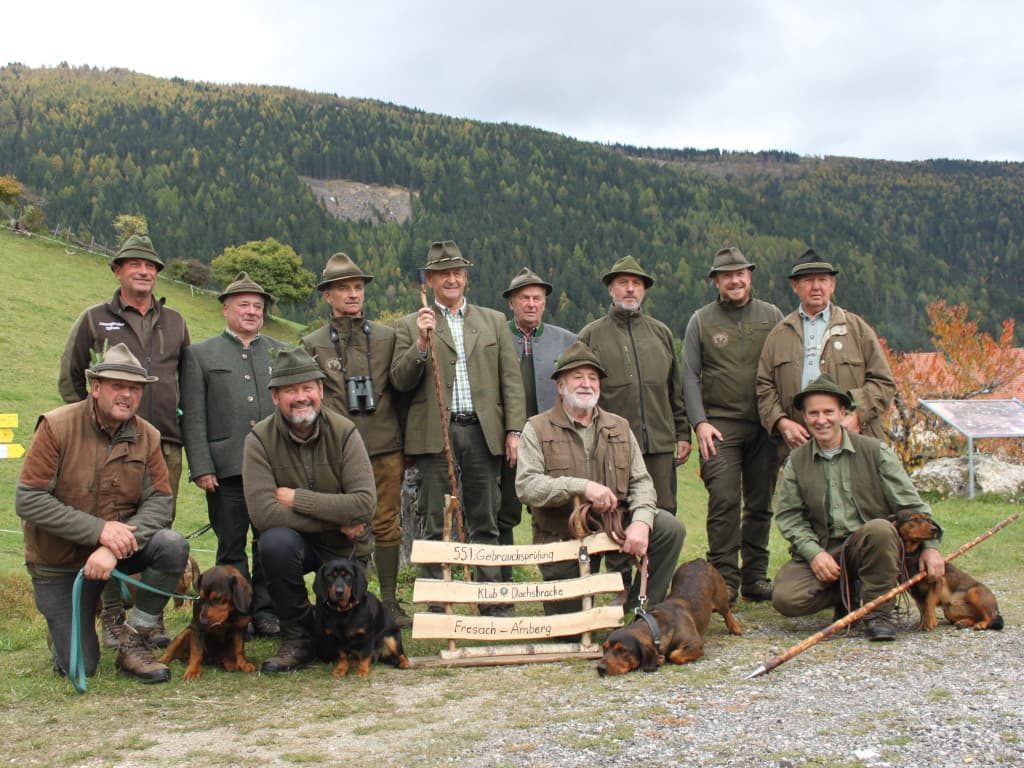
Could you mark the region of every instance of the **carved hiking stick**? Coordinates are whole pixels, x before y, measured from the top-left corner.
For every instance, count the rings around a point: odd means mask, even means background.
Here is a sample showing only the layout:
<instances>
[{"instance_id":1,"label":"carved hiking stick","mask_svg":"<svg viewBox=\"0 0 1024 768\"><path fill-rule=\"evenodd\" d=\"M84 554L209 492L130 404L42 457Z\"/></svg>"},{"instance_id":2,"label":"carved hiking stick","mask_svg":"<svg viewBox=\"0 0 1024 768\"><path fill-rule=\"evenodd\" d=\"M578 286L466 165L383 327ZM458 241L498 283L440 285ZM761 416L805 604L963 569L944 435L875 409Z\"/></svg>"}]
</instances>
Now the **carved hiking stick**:
<instances>
[{"instance_id":1,"label":"carved hiking stick","mask_svg":"<svg viewBox=\"0 0 1024 768\"><path fill-rule=\"evenodd\" d=\"M822 630L809 637L758 667L755 671L745 677L747 679L755 678L767 673L871 612L875 608L909 589L927 576L926 571L919 571L917 574ZM992 536L1015 521L1020 517L1020 513L1015 513L984 533L959 548L944 559L947 563L960 556L978 544Z\"/></svg>"},{"instance_id":2,"label":"carved hiking stick","mask_svg":"<svg viewBox=\"0 0 1024 768\"><path fill-rule=\"evenodd\" d=\"M431 337L428 333L427 344L431 359L435 390L438 407L443 447L446 459L450 492L445 504L443 523L443 537L445 541L451 541L454 527L458 542L465 542L465 536L460 499L458 493L458 481L456 476L454 456L449 433L449 421L446 411L437 353ZM422 307L428 307L427 291L424 270L419 271L419 282ZM471 581L470 567L463 565L464 580ZM446 564L445 568L450 576L450 566Z\"/></svg>"}]
</instances>

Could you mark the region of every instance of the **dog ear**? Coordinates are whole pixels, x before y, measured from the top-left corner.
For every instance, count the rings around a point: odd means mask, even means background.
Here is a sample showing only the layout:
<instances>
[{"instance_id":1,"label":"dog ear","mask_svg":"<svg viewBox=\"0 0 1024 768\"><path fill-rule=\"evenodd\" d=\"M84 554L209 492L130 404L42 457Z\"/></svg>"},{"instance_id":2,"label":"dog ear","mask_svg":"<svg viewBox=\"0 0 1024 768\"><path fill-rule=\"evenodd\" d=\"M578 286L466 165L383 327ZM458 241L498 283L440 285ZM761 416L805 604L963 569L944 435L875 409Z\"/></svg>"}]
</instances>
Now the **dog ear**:
<instances>
[{"instance_id":1,"label":"dog ear","mask_svg":"<svg viewBox=\"0 0 1024 768\"><path fill-rule=\"evenodd\" d=\"M322 564L319 568L316 569L313 584L313 590L318 602L323 602L326 598L326 589L325 585L326 575L326 564Z\"/></svg>"},{"instance_id":2,"label":"dog ear","mask_svg":"<svg viewBox=\"0 0 1024 768\"><path fill-rule=\"evenodd\" d=\"M657 671L660 665L660 661L658 651L653 642L637 641L639 647L640 667L643 672L653 672Z\"/></svg>"},{"instance_id":3,"label":"dog ear","mask_svg":"<svg viewBox=\"0 0 1024 768\"><path fill-rule=\"evenodd\" d=\"M357 599L361 599L366 593L368 589L368 581L365 569L360 561L354 560L353 562L354 566L353 587L354 594Z\"/></svg>"},{"instance_id":4,"label":"dog ear","mask_svg":"<svg viewBox=\"0 0 1024 768\"><path fill-rule=\"evenodd\" d=\"M249 614L252 600L252 587L244 577L239 574L231 577L231 595L234 608L239 612L245 614Z\"/></svg>"}]
</instances>

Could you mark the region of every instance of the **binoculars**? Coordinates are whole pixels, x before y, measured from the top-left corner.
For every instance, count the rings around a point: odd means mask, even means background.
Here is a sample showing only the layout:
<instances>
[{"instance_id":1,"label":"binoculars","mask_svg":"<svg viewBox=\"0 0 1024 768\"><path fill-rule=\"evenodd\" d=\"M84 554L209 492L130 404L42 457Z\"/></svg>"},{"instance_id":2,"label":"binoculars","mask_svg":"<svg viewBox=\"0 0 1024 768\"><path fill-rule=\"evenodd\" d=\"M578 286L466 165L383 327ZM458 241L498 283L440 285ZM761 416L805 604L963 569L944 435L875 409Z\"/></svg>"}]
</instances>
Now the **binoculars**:
<instances>
[{"instance_id":1,"label":"binoculars","mask_svg":"<svg viewBox=\"0 0 1024 768\"><path fill-rule=\"evenodd\" d=\"M373 413L376 409L376 403L374 395L372 377L366 375L350 377L346 381L347 406L349 413Z\"/></svg>"}]
</instances>

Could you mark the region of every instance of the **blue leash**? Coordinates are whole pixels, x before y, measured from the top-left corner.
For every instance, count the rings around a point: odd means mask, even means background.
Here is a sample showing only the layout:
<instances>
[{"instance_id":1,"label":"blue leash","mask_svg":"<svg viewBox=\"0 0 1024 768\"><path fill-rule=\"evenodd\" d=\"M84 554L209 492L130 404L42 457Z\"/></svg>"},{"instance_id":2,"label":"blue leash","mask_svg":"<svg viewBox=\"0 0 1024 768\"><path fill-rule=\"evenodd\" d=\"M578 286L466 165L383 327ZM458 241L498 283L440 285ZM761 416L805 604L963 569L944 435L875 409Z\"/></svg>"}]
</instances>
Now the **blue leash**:
<instances>
[{"instance_id":1,"label":"blue leash","mask_svg":"<svg viewBox=\"0 0 1024 768\"><path fill-rule=\"evenodd\" d=\"M84 581L84 569L80 569L74 581L72 592L72 618L68 678L78 693L85 693L87 689L85 668L82 650L82 642L80 625L81 605L81 594ZM181 595L167 592L145 584L134 578L114 569L110 576L119 580L122 595L126 597L131 596L127 589L128 584L166 597L194 601L199 599L195 596Z\"/></svg>"}]
</instances>

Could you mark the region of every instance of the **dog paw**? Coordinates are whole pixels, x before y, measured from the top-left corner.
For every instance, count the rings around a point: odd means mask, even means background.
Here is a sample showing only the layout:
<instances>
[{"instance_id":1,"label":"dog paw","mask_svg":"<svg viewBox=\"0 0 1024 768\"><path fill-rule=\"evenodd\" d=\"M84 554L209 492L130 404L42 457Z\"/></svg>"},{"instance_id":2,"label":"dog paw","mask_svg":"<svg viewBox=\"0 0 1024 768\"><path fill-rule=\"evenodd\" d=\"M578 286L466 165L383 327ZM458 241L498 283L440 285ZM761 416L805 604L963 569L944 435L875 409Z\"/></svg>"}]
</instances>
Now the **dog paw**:
<instances>
[{"instance_id":1,"label":"dog paw","mask_svg":"<svg viewBox=\"0 0 1024 768\"><path fill-rule=\"evenodd\" d=\"M201 670L186 670L182 677L184 681L188 682L199 679L201 675Z\"/></svg>"},{"instance_id":2,"label":"dog paw","mask_svg":"<svg viewBox=\"0 0 1024 768\"><path fill-rule=\"evenodd\" d=\"M243 662L245 663L240 663L237 667L238 671L245 673L250 673L255 672L256 668L255 665L247 661Z\"/></svg>"}]
</instances>

